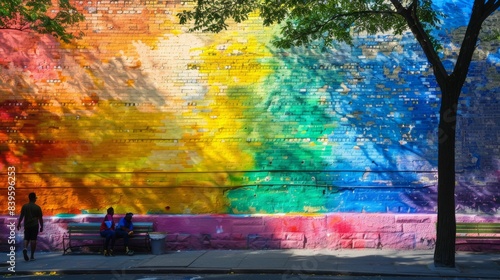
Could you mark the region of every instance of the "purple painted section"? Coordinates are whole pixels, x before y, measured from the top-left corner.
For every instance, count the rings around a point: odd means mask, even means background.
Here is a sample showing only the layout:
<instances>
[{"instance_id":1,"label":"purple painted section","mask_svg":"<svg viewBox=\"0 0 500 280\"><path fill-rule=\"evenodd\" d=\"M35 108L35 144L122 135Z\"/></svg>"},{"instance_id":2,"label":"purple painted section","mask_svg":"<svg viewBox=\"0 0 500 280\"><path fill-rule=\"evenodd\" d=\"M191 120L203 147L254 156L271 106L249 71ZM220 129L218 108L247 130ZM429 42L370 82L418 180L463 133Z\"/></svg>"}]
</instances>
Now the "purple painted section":
<instances>
[{"instance_id":1,"label":"purple painted section","mask_svg":"<svg viewBox=\"0 0 500 280\"><path fill-rule=\"evenodd\" d=\"M299 248L315 249L366 248L415 249L429 249L434 248L436 215L432 214L370 214L348 213L334 213L332 214L304 216L300 215L255 215L249 216L225 215L134 215L134 222L145 221L154 222L155 231L166 232L166 245L168 250L229 249L276 249ZM66 224L70 222L98 222L103 218L99 215L78 215L71 217L45 217L45 231L39 235L39 250L62 251L62 242L66 229ZM1 228L0 237L0 251L7 251L10 245L8 243L10 232L8 225L11 221L11 217L3 216L0 219ZM457 215L457 221L472 222L500 222L500 216ZM22 232L16 232L16 249L20 250L22 246Z\"/></svg>"}]
</instances>

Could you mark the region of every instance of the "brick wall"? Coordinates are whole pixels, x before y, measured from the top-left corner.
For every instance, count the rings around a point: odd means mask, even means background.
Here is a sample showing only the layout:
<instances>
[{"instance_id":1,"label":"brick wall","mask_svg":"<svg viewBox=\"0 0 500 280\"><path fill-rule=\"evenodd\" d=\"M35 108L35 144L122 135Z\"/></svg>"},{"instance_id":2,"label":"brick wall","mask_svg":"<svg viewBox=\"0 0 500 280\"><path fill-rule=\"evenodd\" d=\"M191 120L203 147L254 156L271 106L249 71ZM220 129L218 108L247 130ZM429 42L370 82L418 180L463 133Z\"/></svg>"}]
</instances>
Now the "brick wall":
<instances>
[{"instance_id":1,"label":"brick wall","mask_svg":"<svg viewBox=\"0 0 500 280\"><path fill-rule=\"evenodd\" d=\"M435 248L435 227L436 219L435 215L395 214L372 214L338 213L337 214L315 215L306 216L302 215L188 215L134 215L134 221L143 221L154 222L155 231L166 233L165 243L167 250L235 249L303 249L359 249L363 248L396 249L406 250L411 249L422 250ZM62 240L68 222L98 222L103 218L96 215L78 215L71 217L52 217L45 219L45 228L44 233L40 234L38 243L41 250L55 251L62 250ZM498 217L488 217L473 215L457 215L457 221L476 222L499 222ZM0 250L6 250L5 234L2 230L2 241ZM17 234L17 249L22 248L22 235ZM0 218L2 229L6 228L5 224L10 217L4 217ZM457 246L457 249L471 249L471 247Z\"/></svg>"},{"instance_id":2,"label":"brick wall","mask_svg":"<svg viewBox=\"0 0 500 280\"><path fill-rule=\"evenodd\" d=\"M47 217L63 213L102 213L108 206L114 206L118 213L132 212L144 214L195 214L370 213L435 214L438 107L441 95L426 59L410 34L362 36L355 39L353 46L339 45L323 51L314 46L281 50L271 46L274 28L263 28L257 17L217 35L186 32L187 27L178 25L174 14L185 6L180 1L82 1L75 4L88 18L76 28L86 35L72 44L63 44L50 37L4 30L0 31L0 113L1 170L13 165L16 169L18 211L30 191L36 191ZM480 42L460 102L457 136L457 209L458 213L497 214L500 196L498 98L500 87L498 47L495 42ZM449 56L456 52L454 44L460 37L460 17L455 17L446 28L454 32L437 31ZM462 12L464 6L452 4L449 10ZM496 14L485 26L493 26L498 19ZM7 181L6 172L1 171L0 180ZM0 205L6 205L5 197L0 196Z\"/></svg>"}]
</instances>

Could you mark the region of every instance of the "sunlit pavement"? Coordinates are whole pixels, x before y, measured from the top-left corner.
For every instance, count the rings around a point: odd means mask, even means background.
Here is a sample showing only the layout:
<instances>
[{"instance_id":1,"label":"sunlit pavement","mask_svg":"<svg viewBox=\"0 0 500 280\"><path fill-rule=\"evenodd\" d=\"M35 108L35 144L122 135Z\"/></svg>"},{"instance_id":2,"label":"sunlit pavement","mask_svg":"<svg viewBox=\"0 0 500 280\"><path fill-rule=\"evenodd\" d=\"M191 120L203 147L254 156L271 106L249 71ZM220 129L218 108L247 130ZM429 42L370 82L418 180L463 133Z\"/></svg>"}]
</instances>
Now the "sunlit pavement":
<instances>
[{"instance_id":1,"label":"sunlit pavement","mask_svg":"<svg viewBox=\"0 0 500 280\"><path fill-rule=\"evenodd\" d=\"M297 275L315 276L334 275L365 277L402 277L408 280L410 276L431 278L470 279L500 279L500 253L483 253L457 252L456 258L457 268L434 268L433 263L433 250L377 250L373 249L351 250L317 250L291 249L289 250L210 250L169 252L161 255L139 254L132 256L118 255L113 258L95 254L73 254L63 255L59 252L38 253L35 261L24 262L21 251L17 253L14 266L4 262L0 268L3 276L30 275L44 276L95 274L113 275L114 279L141 279L131 275L165 274L186 275L214 274L225 275L258 274L281 275L280 278L268 278L272 279L301 279Z\"/></svg>"}]
</instances>

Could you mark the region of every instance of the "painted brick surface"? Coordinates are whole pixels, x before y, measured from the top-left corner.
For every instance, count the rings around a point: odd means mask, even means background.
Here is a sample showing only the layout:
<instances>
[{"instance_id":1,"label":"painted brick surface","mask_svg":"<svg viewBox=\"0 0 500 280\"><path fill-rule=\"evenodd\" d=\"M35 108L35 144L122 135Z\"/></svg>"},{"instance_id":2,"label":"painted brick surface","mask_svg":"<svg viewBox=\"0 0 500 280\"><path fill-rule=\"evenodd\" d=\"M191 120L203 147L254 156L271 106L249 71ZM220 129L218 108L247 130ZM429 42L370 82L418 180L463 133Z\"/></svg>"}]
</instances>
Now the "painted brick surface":
<instances>
[{"instance_id":1,"label":"painted brick surface","mask_svg":"<svg viewBox=\"0 0 500 280\"><path fill-rule=\"evenodd\" d=\"M75 1L87 20L74 28L85 33L83 38L71 44L62 44L54 38L29 33L0 30L0 181L16 178L16 216L30 191L36 191L46 216L52 218L46 249L59 242L61 214L101 214L111 205L119 213L132 212L156 219L157 215L177 215L172 219L157 218L156 227L169 233L169 248L194 248L204 244L203 234L210 234L210 242L222 248L247 246L249 234L273 234L255 246L348 248L380 245L407 248L433 247L432 232L436 203L438 120L440 93L427 60L410 34L362 36L355 38L353 46L340 45L321 51L314 46L281 50L270 45L275 29L262 27L257 17L217 35L186 32L187 27L178 25L174 14L185 7L182 1ZM460 100L457 133L457 214L498 216L500 196L499 121L500 61L497 43L483 40L478 47ZM463 23L463 16L454 16L435 34L443 43L446 68L450 66ZM433 1L445 11L465 13L471 8L470 0ZM484 26L487 33L499 21L497 12ZM292 233L304 236L304 240L286 239ZM7 205L6 196L0 194L0 205ZM15 175L7 175L7 167L15 167Z\"/></svg>"},{"instance_id":2,"label":"painted brick surface","mask_svg":"<svg viewBox=\"0 0 500 280\"><path fill-rule=\"evenodd\" d=\"M134 215L134 221L145 221L154 222L154 231L166 233L165 243L168 250L225 249L278 249L297 248L320 249L324 248L333 249L346 249L369 248L410 250L431 249L435 246L435 215L421 215L421 221L417 223L413 221L397 221L398 214L364 214L347 213L342 215L344 219L344 229L350 226L349 230L332 229L331 224L323 223L321 228L313 232L308 230L317 219L334 220L339 218L336 214L318 215L312 217L287 215L278 218L272 215L258 217L248 216L243 218L248 221L257 221L267 223L268 219L276 222L277 218L283 223L293 219L298 226L296 231L290 232L285 231L281 228L269 229L256 232L251 223L245 227L231 227L232 224L241 223L242 217L230 215L224 216L203 215L201 219L199 215L190 216L174 215ZM66 224L70 222L94 222L103 219L96 215L80 215L66 218L45 218L45 231L41 234L39 239L40 249L53 251L62 250L62 239L66 231ZM490 217L463 215L457 215L457 221L472 222L500 222L499 217ZM371 224L361 224L355 221L365 219L367 215L372 219L386 223L383 231L379 225ZM2 231L0 250L7 250L7 232ZM193 231L192 224L183 223L178 221L188 220L194 223L202 219L206 222ZM228 226L227 229L221 230L221 217ZM0 220L5 228L8 217L4 216ZM22 240L22 234L18 234L16 240L19 245ZM470 246L465 248L461 247L457 249L475 249Z\"/></svg>"},{"instance_id":3,"label":"painted brick surface","mask_svg":"<svg viewBox=\"0 0 500 280\"><path fill-rule=\"evenodd\" d=\"M39 191L46 214L71 213L101 213L107 206L114 205L118 212L157 213L167 214L218 213L245 214L354 212L433 213L435 209L437 114L440 94L428 63L411 35L393 35L357 36L352 47L342 45L320 52L313 48L275 49L270 44L274 30L262 27L256 17L219 35L188 33L176 23L175 12L186 7L178 2L153 3L141 1L74 2L88 18L74 29L85 32L84 38L72 44L61 44L53 38L26 33L2 31L1 63L4 67L0 83L2 119L1 141L7 148L1 165L16 167L19 198L31 191ZM457 143L457 211L465 213L497 213L498 197L498 104L499 73L497 44L482 41L461 98ZM436 32L451 53L458 34L443 31L460 29L462 17L456 17ZM437 2L451 12L466 12L467 1ZM484 24L486 32L493 25L498 15ZM68 193L67 198L58 196L58 192Z\"/></svg>"}]
</instances>

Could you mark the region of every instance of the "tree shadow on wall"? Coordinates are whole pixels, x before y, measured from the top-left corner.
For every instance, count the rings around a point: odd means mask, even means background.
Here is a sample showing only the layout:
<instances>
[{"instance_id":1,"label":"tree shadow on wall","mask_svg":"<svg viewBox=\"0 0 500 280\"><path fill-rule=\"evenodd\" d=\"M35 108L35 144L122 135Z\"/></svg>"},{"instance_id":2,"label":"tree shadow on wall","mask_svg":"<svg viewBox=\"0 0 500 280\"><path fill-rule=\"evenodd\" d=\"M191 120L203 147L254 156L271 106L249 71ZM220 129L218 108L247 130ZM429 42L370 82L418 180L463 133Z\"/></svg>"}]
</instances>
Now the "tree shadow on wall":
<instances>
[{"instance_id":1,"label":"tree shadow on wall","mask_svg":"<svg viewBox=\"0 0 500 280\"><path fill-rule=\"evenodd\" d=\"M16 194L24 200L30 192L36 191L45 214L51 215L62 211L74 213L72 206L79 205L79 199L84 197L89 200L95 200L92 194L82 189L72 189L73 196L66 188L75 182L65 180L63 175L65 171L64 163L71 154L76 142L65 141L58 138L46 137L51 130L47 123L56 122L61 117L45 107L48 107L44 103L24 99L20 96L14 99L2 100L0 104L0 114L2 118L2 128L0 132L1 150L1 165L15 167ZM63 192L64 196L59 195Z\"/></svg>"},{"instance_id":2,"label":"tree shadow on wall","mask_svg":"<svg viewBox=\"0 0 500 280\"><path fill-rule=\"evenodd\" d=\"M294 74L305 68L307 73L298 74L302 79L290 79L307 81L303 87L309 89L314 82L318 85L324 84L329 95L326 101L332 104L330 113L326 114L326 119L338 124L329 130L325 127L332 146L333 161L327 159L328 154L319 153L325 166L333 166L324 171L347 170L359 171L351 179L344 181L329 181L335 189L334 195L346 191L345 201L366 205L367 201L356 201L360 196L351 194L356 191L368 193L365 198L378 200L388 196L399 201L403 204L387 211L435 212L437 173L437 117L430 117L437 114L438 100L422 93L438 86L429 71L425 57L416 60L411 52L380 54L372 59L358 59L365 51L365 43L360 38L351 49L340 48L320 52L315 48L298 48L292 56L288 53L285 59L290 58L288 68L297 69ZM457 208L495 214L497 197L497 184L490 183L483 187L474 186L459 182L457 186ZM483 173L476 177L482 182L492 181L488 177L495 176L488 164L494 167L495 158L493 154L488 153L481 156L487 164L482 167ZM298 86L285 85L287 94L313 99L313 93L307 90L297 91ZM415 49L414 42L403 36L401 43L404 49ZM481 73L473 69L482 69L487 62L478 62L473 65L472 73ZM474 199L466 199L470 191L475 191ZM423 69L421 75L417 75L415 69ZM338 148L351 152L345 153L335 148L336 143ZM394 196L394 192L399 193L399 198ZM348 211L357 211L354 206ZM486 80L477 84L488 84ZM457 153L461 159L465 154ZM407 90L411 84L411 91ZM384 211L383 207L377 211Z\"/></svg>"},{"instance_id":3,"label":"tree shadow on wall","mask_svg":"<svg viewBox=\"0 0 500 280\"><path fill-rule=\"evenodd\" d=\"M166 104L163 96L152 86L147 76L141 75L140 69L126 66L121 58L112 61L107 69L99 64L100 59L87 50L79 54L77 49L67 53L53 38L26 33L13 34L2 30L0 40L5 57L2 61L1 89L7 98L1 100L2 119L5 127L0 133L2 140L16 141L3 146L2 163L6 165L16 165L19 173L36 172L24 184L27 188L44 190L46 197L61 198L57 194L64 190L68 195L56 203L52 201L45 212L60 212L79 213L82 208L98 209L107 205L105 194L92 194L102 187L121 185L115 180L110 180L107 172L123 172L125 177L138 170L148 170L147 164L133 166L133 161L150 155L154 149L154 145L143 146L144 139L158 138L151 135L165 134L164 119L175 119L155 108ZM128 99L109 99L125 89L129 92ZM169 128L176 127L175 121L169 123ZM130 154L129 147L135 147L134 154ZM120 148L125 149L117 153Z\"/></svg>"},{"instance_id":4,"label":"tree shadow on wall","mask_svg":"<svg viewBox=\"0 0 500 280\"><path fill-rule=\"evenodd\" d=\"M184 139L186 122L177 117L183 112L193 108L187 108L184 103L192 98L179 96L179 92L165 92L172 89L157 89L153 80L160 78L144 70L138 58L122 56L106 59L98 44L61 45L50 37L22 33L15 41L2 36L4 51L10 59L6 64L5 78L26 82L23 88L30 90L16 89L11 92L12 96L43 103L45 112L34 114L37 124L30 124L37 136L32 139L43 139L59 145L61 150L49 149L57 155L39 157L32 169L41 179L37 181L41 187L66 190L71 194L69 200L57 204L62 212L102 212L108 205L129 204L117 206L119 210L128 207L139 213L162 211L172 200L164 198L170 187L174 187L173 196L186 198L177 205L170 208L178 213L189 211L221 211L226 205L220 196L212 195L224 189L209 190L194 203L198 206L190 210L188 200L193 182L202 178L196 177L183 180L168 180L176 171L191 170L197 158L205 158L210 162L213 151L205 149L202 142L191 146L193 150L186 153L181 149L172 148L194 141L196 137ZM208 188L221 185L227 176L213 176L205 181L197 182ZM107 188L114 194L109 197L101 191ZM136 188L141 188L142 197L137 197ZM158 179L158 174L163 174L168 179ZM163 76L169 74L166 69L161 71ZM15 50L18 55L9 56ZM27 157L35 157L30 153Z\"/></svg>"},{"instance_id":5,"label":"tree shadow on wall","mask_svg":"<svg viewBox=\"0 0 500 280\"><path fill-rule=\"evenodd\" d=\"M269 125L251 127L248 138L274 139L255 147L256 161L262 171L269 170L272 177L272 172L287 171L303 174L315 171L318 179L313 186L329 186L323 199L325 206L319 211L360 211L377 212L394 211L412 212L417 211L432 212L434 208L435 191L430 187L435 180L435 172L425 158L433 149L419 149L428 143L415 144L418 138L410 133L416 127L410 127L417 117L398 117L392 107L403 108L410 106L397 95L394 101L381 100L373 81L384 84L384 67L390 67L385 60L377 69L377 61L360 65L360 61L352 60L350 53L356 51L343 49L321 52L317 49L296 48L288 52L275 51L274 55L282 60L284 67L277 68L265 83L275 85L263 102L261 119L270 120ZM423 175L430 183L412 185ZM397 200L397 204L386 207L382 203ZM407 157L414 162L401 162L400 158ZM421 125L419 134L428 128ZM368 105L374 105L373 109L367 111ZM358 89L372 87L368 91ZM387 118L391 113L397 116ZM249 192L256 192L255 186ZM380 106L375 106L374 98ZM305 182L294 182L299 185Z\"/></svg>"},{"instance_id":6,"label":"tree shadow on wall","mask_svg":"<svg viewBox=\"0 0 500 280\"><path fill-rule=\"evenodd\" d=\"M16 171L16 194L24 200L29 192L36 191L40 202L46 214L54 214L61 211L61 207L67 206L69 197L59 195L65 184L58 178L58 174L64 171L62 167L66 157L72 153L75 143L57 137L58 123L62 118L60 113L54 107L54 101L44 88L35 86L36 81L58 79L49 61L57 58L57 54L53 53L47 42L56 43L49 38L31 33L9 30L0 30L0 62L2 69L0 77L0 108L2 119L2 128L0 132L0 140L6 145L1 145L1 165L14 167ZM82 192L76 196L90 195Z\"/></svg>"}]
</instances>

